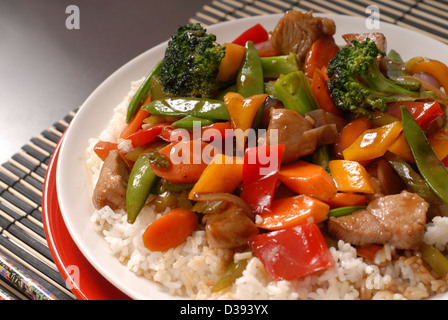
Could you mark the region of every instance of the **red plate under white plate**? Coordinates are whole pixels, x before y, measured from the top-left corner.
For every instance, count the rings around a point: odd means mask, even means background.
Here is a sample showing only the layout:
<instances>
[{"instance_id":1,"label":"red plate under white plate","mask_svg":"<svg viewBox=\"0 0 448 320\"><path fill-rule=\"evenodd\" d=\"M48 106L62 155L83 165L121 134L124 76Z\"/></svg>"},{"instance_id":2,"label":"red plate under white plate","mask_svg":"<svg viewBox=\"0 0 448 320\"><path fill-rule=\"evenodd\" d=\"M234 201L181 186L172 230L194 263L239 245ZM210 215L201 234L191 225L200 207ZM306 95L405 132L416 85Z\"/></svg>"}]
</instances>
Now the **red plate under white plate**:
<instances>
[{"instance_id":1,"label":"red plate under white plate","mask_svg":"<svg viewBox=\"0 0 448 320\"><path fill-rule=\"evenodd\" d=\"M51 253L61 275L71 287L69 287L78 300L127 300L131 299L115 287L102 276L87 260L80 251L70 236L60 212L56 187L56 165L58 160L60 147L63 136L56 147L49 164L45 179L42 201L43 220L46 237Z\"/></svg>"}]
</instances>

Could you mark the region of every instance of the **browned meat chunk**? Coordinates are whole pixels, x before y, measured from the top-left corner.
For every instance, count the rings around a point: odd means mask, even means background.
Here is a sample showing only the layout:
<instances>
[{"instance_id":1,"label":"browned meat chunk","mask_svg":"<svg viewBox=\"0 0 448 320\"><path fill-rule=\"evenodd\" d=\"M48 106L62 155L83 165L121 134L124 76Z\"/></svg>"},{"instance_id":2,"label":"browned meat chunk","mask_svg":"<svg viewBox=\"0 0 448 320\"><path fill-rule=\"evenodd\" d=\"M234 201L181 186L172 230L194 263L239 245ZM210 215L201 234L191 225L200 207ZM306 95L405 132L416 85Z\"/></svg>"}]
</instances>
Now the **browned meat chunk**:
<instances>
[{"instance_id":1,"label":"browned meat chunk","mask_svg":"<svg viewBox=\"0 0 448 320\"><path fill-rule=\"evenodd\" d=\"M300 59L304 59L312 44L321 36L331 36L335 34L336 27L334 21L328 18L316 17L313 16L313 12L303 13L299 11L287 11L277 24L271 36L271 43L274 48L283 54L296 53Z\"/></svg>"},{"instance_id":2,"label":"browned meat chunk","mask_svg":"<svg viewBox=\"0 0 448 320\"><path fill-rule=\"evenodd\" d=\"M331 217L328 223L329 232L335 237L349 243L362 246L368 245L374 243L387 243L391 238L391 233L381 225L379 221L366 210L362 210L353 214L337 218Z\"/></svg>"},{"instance_id":3,"label":"browned meat chunk","mask_svg":"<svg viewBox=\"0 0 448 320\"><path fill-rule=\"evenodd\" d=\"M227 248L229 249L238 248L246 245L248 240L252 237L258 234L259 230L255 224L247 215L244 210L235 206L231 206L224 211L219 213L207 214L203 217L206 224L206 235L208 244L212 247L219 248Z\"/></svg>"},{"instance_id":4,"label":"browned meat chunk","mask_svg":"<svg viewBox=\"0 0 448 320\"><path fill-rule=\"evenodd\" d=\"M126 208L126 190L130 172L130 168L122 155L116 150L111 150L104 162L96 185L93 194L93 203L95 208L99 209L105 206L109 206L113 210Z\"/></svg>"},{"instance_id":5,"label":"browned meat chunk","mask_svg":"<svg viewBox=\"0 0 448 320\"><path fill-rule=\"evenodd\" d=\"M377 47L382 51L386 52L387 48L387 42L385 37L383 33L353 33L349 34L346 34L341 37L348 43L351 43L352 40L355 40L359 42L363 42L364 41L368 38L376 43ZM383 58L379 56L378 58L378 62L380 67L383 71L387 70L387 64L386 59Z\"/></svg>"},{"instance_id":6,"label":"browned meat chunk","mask_svg":"<svg viewBox=\"0 0 448 320\"><path fill-rule=\"evenodd\" d=\"M311 123L298 113L295 111L284 109L271 109L270 116L270 120L267 132L267 145L276 144L280 145L284 144L285 148L282 160L283 163L291 162L298 159L303 156L311 154L316 148L315 141L311 141L304 137L305 132L313 129ZM278 143L275 143L274 138L277 137Z\"/></svg>"},{"instance_id":7,"label":"browned meat chunk","mask_svg":"<svg viewBox=\"0 0 448 320\"><path fill-rule=\"evenodd\" d=\"M317 147L321 145L334 143L338 137L338 133L336 124L324 124L317 127L313 127L312 123L295 111L286 109L270 109L270 119L266 136L266 141L267 145L274 144L285 145L284 155L283 153L282 163L288 163L310 154L314 152Z\"/></svg>"},{"instance_id":8,"label":"browned meat chunk","mask_svg":"<svg viewBox=\"0 0 448 320\"><path fill-rule=\"evenodd\" d=\"M423 238L426 215L429 204L416 194L404 191L402 193L379 198L371 202L368 206L366 210L360 211L348 216L334 218L330 218L328 222L328 229L330 233L337 238L355 245L382 244L388 243L394 246L398 249L417 249L420 245Z\"/></svg>"}]
</instances>

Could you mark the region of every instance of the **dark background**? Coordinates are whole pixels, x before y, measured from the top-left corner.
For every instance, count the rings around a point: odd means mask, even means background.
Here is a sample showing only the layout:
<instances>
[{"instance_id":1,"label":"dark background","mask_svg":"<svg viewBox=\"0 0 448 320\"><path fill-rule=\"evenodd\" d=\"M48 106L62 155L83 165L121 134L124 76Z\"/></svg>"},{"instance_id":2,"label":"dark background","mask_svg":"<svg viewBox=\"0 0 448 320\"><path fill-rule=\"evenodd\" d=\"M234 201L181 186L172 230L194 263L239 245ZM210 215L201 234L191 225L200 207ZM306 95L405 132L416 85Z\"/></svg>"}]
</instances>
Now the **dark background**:
<instances>
[{"instance_id":1,"label":"dark background","mask_svg":"<svg viewBox=\"0 0 448 320\"><path fill-rule=\"evenodd\" d=\"M82 104L94 89L114 71L136 56L169 38L179 24L187 23L209 0L4 0L0 1L0 163L4 162L19 150L23 145ZM66 8L70 5L77 5L80 13L80 29L66 29L66 21L72 13L66 13Z\"/></svg>"}]
</instances>

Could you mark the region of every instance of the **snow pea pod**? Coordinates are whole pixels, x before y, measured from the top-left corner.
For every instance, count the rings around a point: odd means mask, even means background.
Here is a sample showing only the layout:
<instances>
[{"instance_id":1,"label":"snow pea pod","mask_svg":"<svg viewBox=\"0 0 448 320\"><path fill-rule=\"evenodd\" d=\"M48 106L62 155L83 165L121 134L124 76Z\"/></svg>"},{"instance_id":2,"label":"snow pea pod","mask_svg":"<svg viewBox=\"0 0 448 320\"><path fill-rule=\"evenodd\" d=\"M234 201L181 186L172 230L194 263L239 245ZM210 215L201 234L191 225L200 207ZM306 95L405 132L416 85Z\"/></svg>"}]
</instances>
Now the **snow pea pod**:
<instances>
[{"instance_id":1,"label":"snow pea pod","mask_svg":"<svg viewBox=\"0 0 448 320\"><path fill-rule=\"evenodd\" d=\"M261 59L252 41L247 41L245 48L245 55L241 66L238 72L237 79L237 92L245 98L258 94L264 94L264 81L263 68L262 64ZM261 120L263 109L263 103L257 111L255 118L253 122L255 127L257 127Z\"/></svg>"},{"instance_id":2,"label":"snow pea pod","mask_svg":"<svg viewBox=\"0 0 448 320\"><path fill-rule=\"evenodd\" d=\"M418 170L429 186L433 190L436 195L446 203L448 203L448 172L444 165L436 156L431 146L428 142L425 135L412 115L405 106L401 106L402 119L403 127L406 138L415 160Z\"/></svg>"},{"instance_id":3,"label":"snow pea pod","mask_svg":"<svg viewBox=\"0 0 448 320\"><path fill-rule=\"evenodd\" d=\"M144 81L131 100L128 106L126 117L126 122L129 122L140 106L146 98L151 88L151 79L156 75L160 75L163 59L156 64L156 65Z\"/></svg>"},{"instance_id":4,"label":"snow pea pod","mask_svg":"<svg viewBox=\"0 0 448 320\"><path fill-rule=\"evenodd\" d=\"M187 116L183 118L172 123L173 128L180 128L188 130L192 130L204 126L210 125L214 123L215 122L209 119L206 119L193 116Z\"/></svg>"},{"instance_id":5,"label":"snow pea pod","mask_svg":"<svg viewBox=\"0 0 448 320\"><path fill-rule=\"evenodd\" d=\"M176 116L181 117L190 116L212 120L230 120L230 116L224 101L204 98L183 98L168 98L152 101L149 103L142 106L142 108L153 115Z\"/></svg>"},{"instance_id":6,"label":"snow pea pod","mask_svg":"<svg viewBox=\"0 0 448 320\"><path fill-rule=\"evenodd\" d=\"M149 155L145 153L140 156L135 163L131 171L128 183L126 197L127 221L132 224L135 220L143 207L148 197L159 178L154 173L150 166L151 160Z\"/></svg>"}]
</instances>

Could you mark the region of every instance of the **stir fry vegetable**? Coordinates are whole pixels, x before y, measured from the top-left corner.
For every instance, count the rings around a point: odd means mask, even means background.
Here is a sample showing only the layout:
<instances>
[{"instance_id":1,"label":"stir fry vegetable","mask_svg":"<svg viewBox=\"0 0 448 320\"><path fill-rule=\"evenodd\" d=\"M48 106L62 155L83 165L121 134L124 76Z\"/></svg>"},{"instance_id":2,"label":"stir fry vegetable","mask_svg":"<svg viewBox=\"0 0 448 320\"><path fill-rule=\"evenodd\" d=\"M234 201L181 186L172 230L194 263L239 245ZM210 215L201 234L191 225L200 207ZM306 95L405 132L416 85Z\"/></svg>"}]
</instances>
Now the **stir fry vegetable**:
<instances>
[{"instance_id":1,"label":"stir fry vegetable","mask_svg":"<svg viewBox=\"0 0 448 320\"><path fill-rule=\"evenodd\" d=\"M146 248L152 251L167 251L183 243L197 230L205 230L208 246L249 253L260 260L273 280L294 280L335 266L328 244L340 239L355 246L360 257L371 261L386 242L402 250L420 250L423 260L441 277L446 278L448 270L445 255L423 242L424 222L438 216L448 216L448 130L446 118L447 66L441 62L420 56L404 62L397 51L383 52L375 41L362 35L363 41L351 40L344 47L337 45L334 36L322 33L306 48L284 52L274 44L283 39L270 42L272 35L258 24L244 32L232 42L218 44L216 37L195 23L178 27L170 42L163 60L157 63L134 96L127 109L126 124L117 142L98 141L94 150L108 168L108 175L120 170L129 174L126 185L111 182L101 175L97 188L107 188L95 194L94 202L121 208L121 203L113 203L118 197L101 197L124 189L128 223L134 223L145 207L153 206L162 216L148 226L142 237ZM248 259L231 262L212 291L226 290L245 270ZM422 72L430 73L441 85L428 87L413 74ZM108 157L112 150L121 168ZM188 62L181 62L184 56L190 56ZM400 229L396 221L405 226Z\"/></svg>"}]
</instances>

